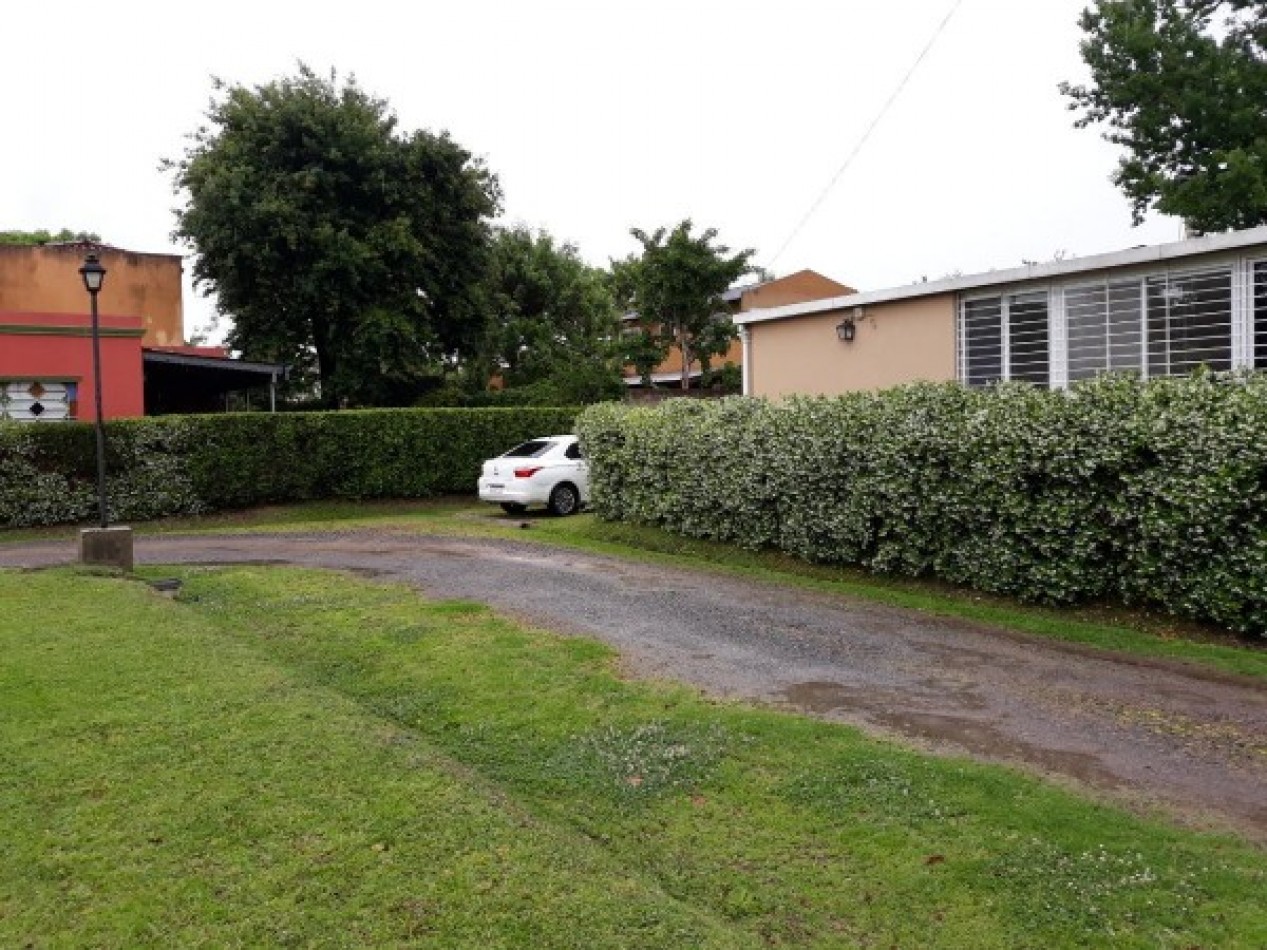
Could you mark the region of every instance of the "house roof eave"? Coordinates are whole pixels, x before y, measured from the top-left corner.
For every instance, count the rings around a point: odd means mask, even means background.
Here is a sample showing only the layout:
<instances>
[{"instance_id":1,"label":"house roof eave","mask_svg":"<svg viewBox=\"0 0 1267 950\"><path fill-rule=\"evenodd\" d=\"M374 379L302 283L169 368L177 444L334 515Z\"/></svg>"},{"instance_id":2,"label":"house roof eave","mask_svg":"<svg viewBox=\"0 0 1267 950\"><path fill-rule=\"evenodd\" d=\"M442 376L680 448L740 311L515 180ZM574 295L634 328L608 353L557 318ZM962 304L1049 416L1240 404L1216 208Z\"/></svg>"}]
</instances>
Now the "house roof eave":
<instances>
[{"instance_id":1,"label":"house roof eave","mask_svg":"<svg viewBox=\"0 0 1267 950\"><path fill-rule=\"evenodd\" d=\"M961 276L873 291L868 291L771 308L757 309L737 314L733 318L735 324L741 326L882 303L1017 284L1057 279L1084 273L1140 265L1163 263L1216 253L1238 251L1257 246L1267 247L1267 225L1256 228L1200 237L1159 245L1148 245L1085 257L1031 264L1020 267Z\"/></svg>"}]
</instances>

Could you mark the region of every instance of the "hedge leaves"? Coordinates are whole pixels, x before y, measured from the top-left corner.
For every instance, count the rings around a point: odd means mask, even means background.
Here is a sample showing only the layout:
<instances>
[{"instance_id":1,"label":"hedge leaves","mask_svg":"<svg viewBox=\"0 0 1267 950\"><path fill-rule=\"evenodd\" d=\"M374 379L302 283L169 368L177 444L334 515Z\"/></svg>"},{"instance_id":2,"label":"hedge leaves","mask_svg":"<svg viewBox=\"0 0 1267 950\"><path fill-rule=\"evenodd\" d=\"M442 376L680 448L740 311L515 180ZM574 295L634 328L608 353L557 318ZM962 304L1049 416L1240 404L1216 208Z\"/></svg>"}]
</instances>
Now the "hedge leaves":
<instances>
[{"instance_id":1,"label":"hedge leaves","mask_svg":"<svg viewBox=\"0 0 1267 950\"><path fill-rule=\"evenodd\" d=\"M594 508L600 517L657 525L690 536L775 548L818 562L858 565L886 573L932 577L1026 600L1059 604L1106 600L1157 606L1176 615L1213 622L1241 632L1267 633L1267 376L1207 374L1142 383L1126 377L1106 377L1059 392L1012 384L975 391L955 384L927 384L833 398L798 398L777 403L741 398L711 402L674 400L654 409L607 404L585 410L577 426L590 457Z\"/></svg>"},{"instance_id":2,"label":"hedge leaves","mask_svg":"<svg viewBox=\"0 0 1267 950\"><path fill-rule=\"evenodd\" d=\"M116 420L107 424L107 466L111 517L120 520L136 520L263 504L334 498L419 498L448 493L473 493L481 462L530 437L572 431L576 408L518 408L514 409L411 409L281 414L251 413ZM37 425L0 423L0 528L82 521L91 518L96 509L94 434L92 425L74 423Z\"/></svg>"}]
</instances>

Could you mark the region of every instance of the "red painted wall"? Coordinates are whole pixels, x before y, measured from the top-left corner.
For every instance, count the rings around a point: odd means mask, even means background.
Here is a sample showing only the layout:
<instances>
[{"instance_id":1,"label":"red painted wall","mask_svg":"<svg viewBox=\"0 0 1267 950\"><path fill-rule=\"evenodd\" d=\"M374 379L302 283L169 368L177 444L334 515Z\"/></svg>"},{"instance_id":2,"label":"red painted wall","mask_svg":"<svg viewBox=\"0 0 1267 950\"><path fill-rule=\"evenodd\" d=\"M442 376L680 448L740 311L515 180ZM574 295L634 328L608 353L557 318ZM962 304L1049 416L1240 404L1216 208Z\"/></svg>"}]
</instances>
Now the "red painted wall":
<instances>
[{"instance_id":1,"label":"red painted wall","mask_svg":"<svg viewBox=\"0 0 1267 950\"><path fill-rule=\"evenodd\" d=\"M43 378L78 382L78 420L95 421L94 384L90 328L92 323L87 315L0 312L0 378L19 379ZM101 315L101 329L127 334L103 336L100 340L103 384L103 415L106 419L144 415L141 339L144 329L140 317Z\"/></svg>"}]
</instances>

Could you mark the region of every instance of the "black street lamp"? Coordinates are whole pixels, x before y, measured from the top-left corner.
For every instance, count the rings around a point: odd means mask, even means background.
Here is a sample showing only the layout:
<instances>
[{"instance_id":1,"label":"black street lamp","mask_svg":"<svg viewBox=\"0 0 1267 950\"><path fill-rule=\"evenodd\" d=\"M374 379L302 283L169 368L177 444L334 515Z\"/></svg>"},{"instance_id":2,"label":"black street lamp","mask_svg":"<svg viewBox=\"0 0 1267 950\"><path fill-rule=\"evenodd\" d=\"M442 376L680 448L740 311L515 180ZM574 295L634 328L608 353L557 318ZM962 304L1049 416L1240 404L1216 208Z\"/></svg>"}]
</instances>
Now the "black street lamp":
<instances>
[{"instance_id":1,"label":"black street lamp","mask_svg":"<svg viewBox=\"0 0 1267 950\"><path fill-rule=\"evenodd\" d=\"M97 478L100 528L108 528L105 457L105 434L103 414L102 383L98 305L98 296L104 281L106 270L100 263L96 254L88 254L79 272L91 299L91 331L96 417L96 444Z\"/></svg>"}]
</instances>

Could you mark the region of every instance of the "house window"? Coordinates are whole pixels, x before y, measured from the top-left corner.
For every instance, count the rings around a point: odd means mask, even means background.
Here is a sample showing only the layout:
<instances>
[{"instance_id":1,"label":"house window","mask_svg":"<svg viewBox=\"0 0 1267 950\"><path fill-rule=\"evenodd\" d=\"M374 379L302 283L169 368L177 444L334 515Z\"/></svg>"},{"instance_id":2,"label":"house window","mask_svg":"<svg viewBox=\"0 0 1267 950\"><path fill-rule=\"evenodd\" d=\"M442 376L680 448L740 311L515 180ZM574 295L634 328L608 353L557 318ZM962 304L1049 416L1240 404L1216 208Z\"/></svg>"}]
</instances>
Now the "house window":
<instances>
[{"instance_id":1,"label":"house window","mask_svg":"<svg viewBox=\"0 0 1267 950\"><path fill-rule=\"evenodd\" d=\"M1071 382L1092 377L1101 371L1144 371L1143 283L1139 278L1073 287L1065 291L1065 311L1067 323L1068 378Z\"/></svg>"},{"instance_id":2,"label":"house window","mask_svg":"<svg viewBox=\"0 0 1267 950\"><path fill-rule=\"evenodd\" d=\"M1002 303L999 297L966 300L963 305L961 330L963 369L962 377L969 386L983 386L1003 379L1002 314Z\"/></svg>"},{"instance_id":3,"label":"house window","mask_svg":"<svg viewBox=\"0 0 1267 950\"><path fill-rule=\"evenodd\" d=\"M961 344L961 377L969 386L981 386L1004 380L1024 381L1046 386L1049 380L1049 305L1046 291L964 300L961 310L960 340Z\"/></svg>"},{"instance_id":4,"label":"house window","mask_svg":"<svg viewBox=\"0 0 1267 950\"><path fill-rule=\"evenodd\" d=\"M1147 370L1149 376L1184 375L1203 365L1213 370L1229 370L1232 366L1232 271L1226 267L1178 274L1165 274L1147 277L1145 281L1147 324Z\"/></svg>"},{"instance_id":5,"label":"house window","mask_svg":"<svg viewBox=\"0 0 1267 950\"><path fill-rule=\"evenodd\" d=\"M1068 380L1072 382L1093 377L1102 371L1135 372L1148 376L1186 375L1201 365L1220 371L1232 367L1233 300L1231 267L1219 268L1175 274L1166 273L1069 287L1064 294L1067 335Z\"/></svg>"},{"instance_id":6,"label":"house window","mask_svg":"<svg viewBox=\"0 0 1267 950\"><path fill-rule=\"evenodd\" d=\"M1144 377L1183 376L1202 366L1219 372L1246 365L1267 370L1267 262L1263 261L1186 271L1145 273L1137 276L1057 286L1053 304L1047 290L967 299L961 302L959 330L959 378L972 387L1004 380L1023 381L1045 386L1088 379L1107 371L1136 373Z\"/></svg>"},{"instance_id":7,"label":"house window","mask_svg":"<svg viewBox=\"0 0 1267 950\"><path fill-rule=\"evenodd\" d=\"M77 383L73 381L27 380L0 380L0 420L39 422L73 419L78 415L77 396Z\"/></svg>"},{"instance_id":8,"label":"house window","mask_svg":"<svg viewBox=\"0 0 1267 950\"><path fill-rule=\"evenodd\" d=\"M1020 381L1046 386L1049 378L1049 321L1048 294L1044 292L1020 294L1004 298L1008 336L1008 379Z\"/></svg>"}]
</instances>

